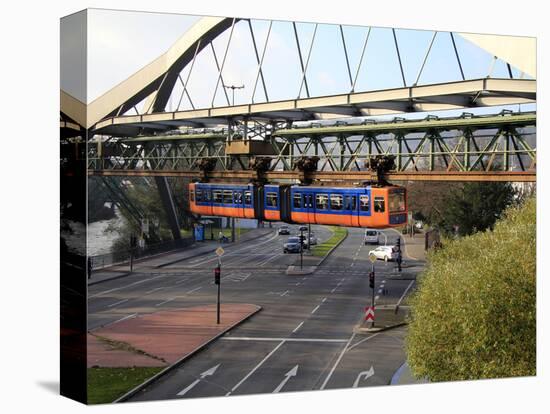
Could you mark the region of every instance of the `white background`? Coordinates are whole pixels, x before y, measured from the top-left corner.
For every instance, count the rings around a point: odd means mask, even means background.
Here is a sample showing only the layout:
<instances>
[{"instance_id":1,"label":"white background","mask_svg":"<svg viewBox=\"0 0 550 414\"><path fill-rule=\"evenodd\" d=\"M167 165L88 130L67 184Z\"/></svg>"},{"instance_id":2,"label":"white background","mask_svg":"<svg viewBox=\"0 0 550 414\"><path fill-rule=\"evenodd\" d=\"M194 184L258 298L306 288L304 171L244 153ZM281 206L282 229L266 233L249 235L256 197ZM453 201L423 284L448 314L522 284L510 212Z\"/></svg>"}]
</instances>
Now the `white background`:
<instances>
[{"instance_id":1,"label":"white background","mask_svg":"<svg viewBox=\"0 0 550 414\"><path fill-rule=\"evenodd\" d=\"M549 30L548 13L542 1L406 1L361 1L341 0L332 2L287 0L246 2L242 0L203 0L199 2L156 0L81 1L37 2L20 0L3 4L0 27L1 123L0 257L1 261L0 340L0 410L4 412L31 412L80 413L88 410L99 413L115 411L122 413L157 413L252 412L271 413L304 411L308 413L381 412L541 412L548 408L548 317L548 295L543 293L548 266L544 264L543 252L548 253L548 198L548 169L545 164L549 163L547 115L548 110ZM87 7L110 8L308 21L537 36L538 40L538 212L538 374L536 378L454 383L271 395L100 406L88 408L57 395L56 386L59 380L59 282L58 267L59 223L58 219L59 37L59 18Z\"/></svg>"}]
</instances>

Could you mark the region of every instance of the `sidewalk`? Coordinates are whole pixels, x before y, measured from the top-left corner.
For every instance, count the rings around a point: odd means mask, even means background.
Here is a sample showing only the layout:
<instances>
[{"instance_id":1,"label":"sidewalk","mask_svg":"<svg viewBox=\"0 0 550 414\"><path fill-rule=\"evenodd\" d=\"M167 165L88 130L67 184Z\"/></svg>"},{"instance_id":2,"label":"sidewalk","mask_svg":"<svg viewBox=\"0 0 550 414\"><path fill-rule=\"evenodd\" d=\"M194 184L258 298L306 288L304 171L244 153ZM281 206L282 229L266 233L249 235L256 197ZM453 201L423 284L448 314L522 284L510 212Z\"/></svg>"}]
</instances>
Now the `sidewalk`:
<instances>
[{"instance_id":1,"label":"sidewalk","mask_svg":"<svg viewBox=\"0 0 550 414\"><path fill-rule=\"evenodd\" d=\"M216 325L216 305L199 306L135 316L95 330L88 333L88 356L87 363L88 367L170 366L189 356L225 332L248 318L260 310L260 306L249 304L222 304L220 312L220 324Z\"/></svg>"},{"instance_id":2,"label":"sidewalk","mask_svg":"<svg viewBox=\"0 0 550 414\"><path fill-rule=\"evenodd\" d=\"M402 234L398 231L394 229L389 229L396 233L400 235L404 245L403 250L404 254L403 257L406 261L407 258L413 260L424 261L426 260L425 241L425 233L416 234L412 237L406 234Z\"/></svg>"},{"instance_id":3,"label":"sidewalk","mask_svg":"<svg viewBox=\"0 0 550 414\"><path fill-rule=\"evenodd\" d=\"M160 268L195 257L212 253L220 246L224 247L247 242L269 234L276 230L268 228L260 228L251 230L244 234L234 243L227 243L221 244L216 241L211 241L197 242L185 248L162 253L152 256L135 260L133 264L133 268L134 272L144 268ZM88 280L88 286L123 277L130 275L129 268L129 263L125 263L93 271L91 279Z\"/></svg>"}]
</instances>

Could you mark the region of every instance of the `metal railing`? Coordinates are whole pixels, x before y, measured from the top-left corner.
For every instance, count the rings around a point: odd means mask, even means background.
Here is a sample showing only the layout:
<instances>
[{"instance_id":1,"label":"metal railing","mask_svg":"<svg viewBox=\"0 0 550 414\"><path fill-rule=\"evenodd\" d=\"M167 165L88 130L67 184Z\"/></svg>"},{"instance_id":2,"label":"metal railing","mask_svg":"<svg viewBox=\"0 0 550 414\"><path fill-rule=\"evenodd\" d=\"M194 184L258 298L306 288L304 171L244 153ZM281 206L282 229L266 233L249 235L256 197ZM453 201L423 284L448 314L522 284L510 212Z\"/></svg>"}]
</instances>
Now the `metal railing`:
<instances>
[{"instance_id":1,"label":"metal railing","mask_svg":"<svg viewBox=\"0 0 550 414\"><path fill-rule=\"evenodd\" d=\"M158 254L167 252L189 246L194 243L194 238L190 237L177 240L171 240L149 245L143 248L137 248L133 249L133 260L152 256ZM118 265L128 263L130 259L132 251L128 249L90 257L92 264L92 269L96 270L115 265Z\"/></svg>"}]
</instances>

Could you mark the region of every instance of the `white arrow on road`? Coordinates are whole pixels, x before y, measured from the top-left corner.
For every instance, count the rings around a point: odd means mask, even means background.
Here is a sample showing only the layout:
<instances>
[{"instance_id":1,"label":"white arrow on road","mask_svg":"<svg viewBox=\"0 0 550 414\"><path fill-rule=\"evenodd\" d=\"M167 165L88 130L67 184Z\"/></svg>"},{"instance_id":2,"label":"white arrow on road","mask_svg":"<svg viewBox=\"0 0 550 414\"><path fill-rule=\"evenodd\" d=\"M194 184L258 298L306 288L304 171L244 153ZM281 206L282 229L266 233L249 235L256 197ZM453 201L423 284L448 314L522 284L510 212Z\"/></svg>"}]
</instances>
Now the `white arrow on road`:
<instances>
[{"instance_id":1,"label":"white arrow on road","mask_svg":"<svg viewBox=\"0 0 550 414\"><path fill-rule=\"evenodd\" d=\"M221 364L219 364L215 366L206 371L201 374L200 373L200 378L197 379L184 389L177 394L178 396L182 396L192 389L203 379L208 376L210 376L214 374L214 373L220 365Z\"/></svg>"},{"instance_id":2,"label":"white arrow on road","mask_svg":"<svg viewBox=\"0 0 550 414\"><path fill-rule=\"evenodd\" d=\"M297 365L285 374L285 378L284 379L273 392L274 393L278 393L289 380L291 377L296 376L299 365Z\"/></svg>"},{"instance_id":3,"label":"white arrow on road","mask_svg":"<svg viewBox=\"0 0 550 414\"><path fill-rule=\"evenodd\" d=\"M372 365L368 371L363 371L359 373L353 385L353 389L354 388L358 387L359 382L363 376L365 380L374 375L374 369Z\"/></svg>"}]
</instances>

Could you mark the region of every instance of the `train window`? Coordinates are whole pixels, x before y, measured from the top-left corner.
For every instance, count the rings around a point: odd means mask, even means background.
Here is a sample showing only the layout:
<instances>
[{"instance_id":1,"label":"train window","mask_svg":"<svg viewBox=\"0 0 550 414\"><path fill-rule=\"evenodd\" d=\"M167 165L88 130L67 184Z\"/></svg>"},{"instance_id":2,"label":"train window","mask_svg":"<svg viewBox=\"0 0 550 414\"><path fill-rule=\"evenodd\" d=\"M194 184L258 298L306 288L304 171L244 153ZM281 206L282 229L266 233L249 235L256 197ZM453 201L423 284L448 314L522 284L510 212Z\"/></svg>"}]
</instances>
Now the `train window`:
<instances>
[{"instance_id":1,"label":"train window","mask_svg":"<svg viewBox=\"0 0 550 414\"><path fill-rule=\"evenodd\" d=\"M195 200L194 192L192 189L190 192L190 198L191 202L194 202ZM198 192L200 190L197 190L197 194ZM198 202L198 199L197 200Z\"/></svg>"},{"instance_id":2,"label":"train window","mask_svg":"<svg viewBox=\"0 0 550 414\"><path fill-rule=\"evenodd\" d=\"M355 211L357 206L356 205L356 196L346 196L345 199L345 210Z\"/></svg>"},{"instance_id":3,"label":"train window","mask_svg":"<svg viewBox=\"0 0 550 414\"><path fill-rule=\"evenodd\" d=\"M310 195L304 195L304 207L310 209L308 208L313 209L313 195L309 194Z\"/></svg>"},{"instance_id":4,"label":"train window","mask_svg":"<svg viewBox=\"0 0 550 414\"><path fill-rule=\"evenodd\" d=\"M400 212L406 211L405 210L405 195L404 191L400 190L402 191L393 191L389 193L389 200L388 198L389 209L391 213Z\"/></svg>"},{"instance_id":5,"label":"train window","mask_svg":"<svg viewBox=\"0 0 550 414\"><path fill-rule=\"evenodd\" d=\"M316 209L321 210L326 210L328 207L328 195L326 194L316 194Z\"/></svg>"},{"instance_id":6,"label":"train window","mask_svg":"<svg viewBox=\"0 0 550 414\"><path fill-rule=\"evenodd\" d=\"M203 194L202 190L197 189L196 192L196 201L199 202L203 201Z\"/></svg>"},{"instance_id":7,"label":"train window","mask_svg":"<svg viewBox=\"0 0 550 414\"><path fill-rule=\"evenodd\" d=\"M343 206L343 196L339 195L331 194L330 197L330 206L331 210L342 210Z\"/></svg>"},{"instance_id":8,"label":"train window","mask_svg":"<svg viewBox=\"0 0 550 414\"><path fill-rule=\"evenodd\" d=\"M211 201L212 197L211 192L210 190L206 190L205 189L204 194L203 200L207 202Z\"/></svg>"},{"instance_id":9,"label":"train window","mask_svg":"<svg viewBox=\"0 0 550 414\"><path fill-rule=\"evenodd\" d=\"M277 207L277 193L273 192L267 192L266 195L266 202L267 206L273 207Z\"/></svg>"},{"instance_id":10,"label":"train window","mask_svg":"<svg viewBox=\"0 0 550 414\"><path fill-rule=\"evenodd\" d=\"M296 208L301 208L302 206L302 199L301 194L297 193L293 195L293 207Z\"/></svg>"},{"instance_id":11,"label":"train window","mask_svg":"<svg viewBox=\"0 0 550 414\"><path fill-rule=\"evenodd\" d=\"M361 195L360 198L360 210L363 211L369 211L369 196L367 195Z\"/></svg>"},{"instance_id":12,"label":"train window","mask_svg":"<svg viewBox=\"0 0 550 414\"><path fill-rule=\"evenodd\" d=\"M242 196L243 196L242 192L238 191L235 191L234 194L234 203L237 204L242 204Z\"/></svg>"},{"instance_id":13,"label":"train window","mask_svg":"<svg viewBox=\"0 0 550 414\"><path fill-rule=\"evenodd\" d=\"M374 200L374 211L378 213L386 212L385 211L385 201L384 197L375 197Z\"/></svg>"},{"instance_id":14,"label":"train window","mask_svg":"<svg viewBox=\"0 0 550 414\"><path fill-rule=\"evenodd\" d=\"M244 194L244 204L247 205L251 205L252 199L251 191L245 191Z\"/></svg>"},{"instance_id":15,"label":"train window","mask_svg":"<svg viewBox=\"0 0 550 414\"><path fill-rule=\"evenodd\" d=\"M213 193L213 202L216 203L222 203L222 191L220 190L213 190L212 195Z\"/></svg>"},{"instance_id":16,"label":"train window","mask_svg":"<svg viewBox=\"0 0 550 414\"><path fill-rule=\"evenodd\" d=\"M223 193L223 203L226 204L232 204L233 202L233 194L232 190L224 190Z\"/></svg>"}]
</instances>

